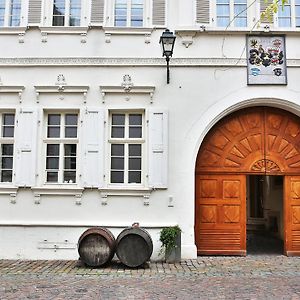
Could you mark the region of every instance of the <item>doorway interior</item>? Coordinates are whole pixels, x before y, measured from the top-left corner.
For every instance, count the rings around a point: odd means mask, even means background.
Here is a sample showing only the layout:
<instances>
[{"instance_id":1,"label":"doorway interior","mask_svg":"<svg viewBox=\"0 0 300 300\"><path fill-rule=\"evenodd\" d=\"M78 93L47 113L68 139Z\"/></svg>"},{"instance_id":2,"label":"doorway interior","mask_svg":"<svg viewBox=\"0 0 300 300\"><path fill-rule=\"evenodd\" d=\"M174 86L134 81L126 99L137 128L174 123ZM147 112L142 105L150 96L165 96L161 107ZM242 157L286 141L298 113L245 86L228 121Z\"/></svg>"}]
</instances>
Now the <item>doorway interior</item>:
<instances>
[{"instance_id":1,"label":"doorway interior","mask_svg":"<svg viewBox=\"0 0 300 300\"><path fill-rule=\"evenodd\" d=\"M247 201L247 222L246 226L247 232L247 254L268 254L283 254L284 248L284 197L283 188L284 176L253 175L247 175L247 191L246 195Z\"/></svg>"}]
</instances>

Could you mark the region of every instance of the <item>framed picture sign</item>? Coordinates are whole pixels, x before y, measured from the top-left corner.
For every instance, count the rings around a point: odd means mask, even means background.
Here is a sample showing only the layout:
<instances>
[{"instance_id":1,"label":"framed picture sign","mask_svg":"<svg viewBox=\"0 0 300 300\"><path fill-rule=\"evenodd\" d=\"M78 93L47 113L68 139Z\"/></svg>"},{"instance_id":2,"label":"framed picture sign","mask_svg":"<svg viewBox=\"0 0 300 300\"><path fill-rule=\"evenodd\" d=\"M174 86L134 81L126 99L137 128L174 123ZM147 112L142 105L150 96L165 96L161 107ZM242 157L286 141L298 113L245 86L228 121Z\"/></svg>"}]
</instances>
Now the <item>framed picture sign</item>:
<instances>
[{"instance_id":1,"label":"framed picture sign","mask_svg":"<svg viewBox=\"0 0 300 300\"><path fill-rule=\"evenodd\" d=\"M255 36L249 35L247 38L247 68L248 84L251 85L267 84L274 85L283 85L287 84L286 65L285 40L285 36L267 36L263 35L259 36Z\"/></svg>"}]
</instances>

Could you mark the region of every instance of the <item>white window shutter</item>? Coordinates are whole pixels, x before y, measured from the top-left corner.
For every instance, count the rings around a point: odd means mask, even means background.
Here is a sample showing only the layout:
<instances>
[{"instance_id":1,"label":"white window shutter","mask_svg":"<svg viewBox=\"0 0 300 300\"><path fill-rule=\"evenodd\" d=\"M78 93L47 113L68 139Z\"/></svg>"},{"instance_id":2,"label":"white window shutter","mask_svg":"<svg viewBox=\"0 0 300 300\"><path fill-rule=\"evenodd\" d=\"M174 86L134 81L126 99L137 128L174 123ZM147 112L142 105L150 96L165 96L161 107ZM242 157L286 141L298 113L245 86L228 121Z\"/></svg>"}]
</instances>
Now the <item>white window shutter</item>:
<instances>
[{"instance_id":1,"label":"white window shutter","mask_svg":"<svg viewBox=\"0 0 300 300\"><path fill-rule=\"evenodd\" d=\"M153 0L152 5L152 22L153 26L165 26L166 20L166 1L164 0Z\"/></svg>"},{"instance_id":2,"label":"white window shutter","mask_svg":"<svg viewBox=\"0 0 300 300\"><path fill-rule=\"evenodd\" d=\"M210 22L210 0L196 0L196 22L198 23L202 23L209 24Z\"/></svg>"},{"instance_id":3,"label":"white window shutter","mask_svg":"<svg viewBox=\"0 0 300 300\"><path fill-rule=\"evenodd\" d=\"M35 25L37 26L41 24L42 3L42 0L29 0L28 11L28 25Z\"/></svg>"},{"instance_id":4,"label":"white window shutter","mask_svg":"<svg viewBox=\"0 0 300 300\"><path fill-rule=\"evenodd\" d=\"M104 21L104 0L92 0L91 3L91 25L102 25Z\"/></svg>"},{"instance_id":5,"label":"white window shutter","mask_svg":"<svg viewBox=\"0 0 300 300\"><path fill-rule=\"evenodd\" d=\"M22 109L18 112L17 117L17 121L15 139L16 150L15 173L15 182L17 186L26 187L30 187L35 185L36 179L36 162L37 158L36 154L37 140L37 127L38 123L37 118L37 109Z\"/></svg>"},{"instance_id":6,"label":"white window shutter","mask_svg":"<svg viewBox=\"0 0 300 300\"><path fill-rule=\"evenodd\" d=\"M266 0L260 0L260 14L264 12L265 12L266 9L269 5L273 3L273 0L267 0L267 2L264 1ZM263 18L261 21L261 23L273 23L274 18L274 14L272 13L269 18L267 17Z\"/></svg>"},{"instance_id":7,"label":"white window shutter","mask_svg":"<svg viewBox=\"0 0 300 300\"><path fill-rule=\"evenodd\" d=\"M148 180L150 187L159 188L167 188L168 180L168 113L166 110L162 110L151 109L149 112L149 121L148 130L149 146L148 151L149 159L148 163L149 167Z\"/></svg>"},{"instance_id":8,"label":"white window shutter","mask_svg":"<svg viewBox=\"0 0 300 300\"><path fill-rule=\"evenodd\" d=\"M84 187L102 187L104 182L103 178L104 174L104 110L97 108L87 108L82 115L83 120L82 127L82 151L83 155L82 170L82 181Z\"/></svg>"}]
</instances>

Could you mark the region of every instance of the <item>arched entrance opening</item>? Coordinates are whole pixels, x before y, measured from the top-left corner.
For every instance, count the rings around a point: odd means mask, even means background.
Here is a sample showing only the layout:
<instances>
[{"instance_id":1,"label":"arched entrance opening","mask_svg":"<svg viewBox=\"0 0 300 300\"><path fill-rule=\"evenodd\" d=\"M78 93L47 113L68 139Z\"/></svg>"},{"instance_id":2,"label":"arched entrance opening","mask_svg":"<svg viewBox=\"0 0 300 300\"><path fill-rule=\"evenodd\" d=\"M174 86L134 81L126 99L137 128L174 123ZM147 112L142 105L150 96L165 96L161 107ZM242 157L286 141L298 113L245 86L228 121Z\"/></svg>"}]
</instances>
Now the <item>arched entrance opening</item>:
<instances>
[{"instance_id":1,"label":"arched entrance opening","mask_svg":"<svg viewBox=\"0 0 300 300\"><path fill-rule=\"evenodd\" d=\"M235 112L225 117L212 128L203 141L198 153L196 165L195 196L195 236L198 254L217 255L246 255L246 233L247 225L254 213L254 218L269 218L267 222L276 227L282 221L282 235L285 255L300 255L300 118L284 110L267 107L252 107ZM259 193L274 192L276 184L281 187L282 207L278 214L278 207L271 212L259 212L265 208L259 206ZM249 213L249 201L247 206L247 198L254 198L254 208ZM269 193L268 200L274 207L274 201ZM259 186L259 182L263 182L263 186Z\"/></svg>"}]
</instances>

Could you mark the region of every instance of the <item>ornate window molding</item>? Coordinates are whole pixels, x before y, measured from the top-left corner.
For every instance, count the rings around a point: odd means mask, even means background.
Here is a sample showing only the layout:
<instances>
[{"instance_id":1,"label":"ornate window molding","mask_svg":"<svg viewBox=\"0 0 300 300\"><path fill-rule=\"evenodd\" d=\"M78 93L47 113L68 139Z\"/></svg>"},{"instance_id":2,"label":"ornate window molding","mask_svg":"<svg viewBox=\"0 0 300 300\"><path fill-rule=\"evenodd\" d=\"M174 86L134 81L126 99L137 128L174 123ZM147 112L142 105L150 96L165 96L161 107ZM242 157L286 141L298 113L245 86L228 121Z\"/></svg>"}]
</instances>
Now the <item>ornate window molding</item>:
<instances>
[{"instance_id":1,"label":"ornate window molding","mask_svg":"<svg viewBox=\"0 0 300 300\"><path fill-rule=\"evenodd\" d=\"M63 74L59 74L56 81L55 85L46 85L34 86L35 88L36 93L37 103L39 103L39 97L41 93L56 93L60 94L71 93L83 93L84 103L86 103L86 96L89 89L89 85L67 85L65 78Z\"/></svg>"},{"instance_id":2,"label":"ornate window molding","mask_svg":"<svg viewBox=\"0 0 300 300\"><path fill-rule=\"evenodd\" d=\"M17 94L20 100L20 104L22 101L22 92L24 91L25 87L26 86L16 85L4 85L1 80L1 77L0 79L0 94L8 94L13 93Z\"/></svg>"},{"instance_id":3,"label":"ornate window molding","mask_svg":"<svg viewBox=\"0 0 300 300\"><path fill-rule=\"evenodd\" d=\"M135 94L149 94L150 98L150 103L153 103L153 95L155 90L155 86L137 86L133 84L131 77L127 74L126 73L123 77L123 81L121 85L115 86L100 86L100 90L102 95L102 102L105 103L105 96L108 94L122 94L125 96L125 100L130 100L130 95Z\"/></svg>"}]
</instances>

